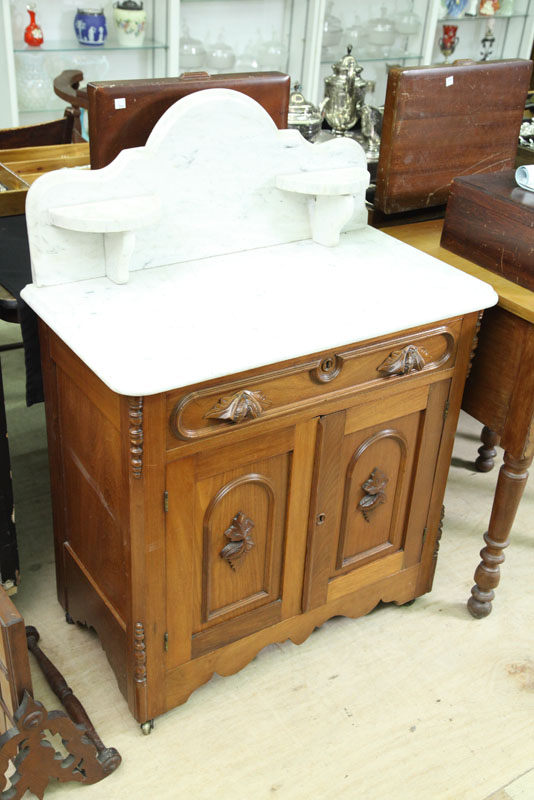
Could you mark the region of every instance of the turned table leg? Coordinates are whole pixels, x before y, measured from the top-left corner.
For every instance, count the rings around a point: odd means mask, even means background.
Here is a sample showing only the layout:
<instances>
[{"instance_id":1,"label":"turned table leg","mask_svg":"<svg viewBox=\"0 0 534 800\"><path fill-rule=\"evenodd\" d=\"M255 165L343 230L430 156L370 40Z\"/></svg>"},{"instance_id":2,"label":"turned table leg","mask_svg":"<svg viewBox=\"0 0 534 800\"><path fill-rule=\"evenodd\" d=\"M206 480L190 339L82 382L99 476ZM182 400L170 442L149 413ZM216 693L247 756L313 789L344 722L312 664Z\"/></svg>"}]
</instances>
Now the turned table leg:
<instances>
[{"instance_id":1,"label":"turned table leg","mask_svg":"<svg viewBox=\"0 0 534 800\"><path fill-rule=\"evenodd\" d=\"M497 433L484 425L480 437L482 445L478 450L479 455L475 462L475 466L478 471L485 473L491 471L494 466L494 460L497 454L496 447L499 443L500 437Z\"/></svg>"},{"instance_id":2,"label":"turned table leg","mask_svg":"<svg viewBox=\"0 0 534 800\"><path fill-rule=\"evenodd\" d=\"M528 476L528 470L533 458L516 459L505 451L503 464L500 469L488 531L483 535L486 545L480 553L482 560L475 572L475 584L471 591L472 595L468 601L469 612L476 618L482 618L491 614L494 591L500 581L500 565L506 560L502 551L508 546L508 538Z\"/></svg>"}]
</instances>

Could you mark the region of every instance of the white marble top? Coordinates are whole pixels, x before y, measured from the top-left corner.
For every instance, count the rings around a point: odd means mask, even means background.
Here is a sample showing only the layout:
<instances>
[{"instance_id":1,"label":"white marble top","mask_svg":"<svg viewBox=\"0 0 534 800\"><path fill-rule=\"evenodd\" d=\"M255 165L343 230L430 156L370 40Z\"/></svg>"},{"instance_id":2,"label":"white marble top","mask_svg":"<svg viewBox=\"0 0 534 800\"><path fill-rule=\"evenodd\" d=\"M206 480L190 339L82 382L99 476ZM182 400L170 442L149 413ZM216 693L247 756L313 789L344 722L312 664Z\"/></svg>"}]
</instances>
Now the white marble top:
<instances>
[{"instance_id":1,"label":"white marble top","mask_svg":"<svg viewBox=\"0 0 534 800\"><path fill-rule=\"evenodd\" d=\"M306 240L133 272L127 285L116 285L104 277L45 287L29 285L22 292L23 299L110 388L123 395L148 395L331 348L337 347L485 308L497 302L496 292L484 283L374 229L368 227L342 234L340 244L330 249Z\"/></svg>"}]
</instances>

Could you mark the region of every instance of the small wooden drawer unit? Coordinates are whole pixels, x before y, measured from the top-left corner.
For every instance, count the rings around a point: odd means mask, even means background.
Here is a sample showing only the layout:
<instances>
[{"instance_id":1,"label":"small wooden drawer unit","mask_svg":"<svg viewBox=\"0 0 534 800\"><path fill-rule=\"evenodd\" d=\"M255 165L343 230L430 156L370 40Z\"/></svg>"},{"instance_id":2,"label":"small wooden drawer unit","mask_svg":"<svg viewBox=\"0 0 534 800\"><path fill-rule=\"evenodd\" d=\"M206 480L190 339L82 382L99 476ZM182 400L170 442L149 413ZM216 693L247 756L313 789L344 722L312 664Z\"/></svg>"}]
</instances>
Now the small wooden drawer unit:
<instances>
[{"instance_id":1,"label":"small wooden drawer unit","mask_svg":"<svg viewBox=\"0 0 534 800\"><path fill-rule=\"evenodd\" d=\"M182 702L215 672L225 675L243 668L264 645L290 638L298 644L332 615L355 616L367 613L381 600L403 604L431 589L440 533L444 490L461 396L478 314L470 314L207 382L145 397L128 397L114 393L43 323L41 335L46 387L59 593L61 601L72 618L96 628L134 717L142 724Z\"/></svg>"}]
</instances>

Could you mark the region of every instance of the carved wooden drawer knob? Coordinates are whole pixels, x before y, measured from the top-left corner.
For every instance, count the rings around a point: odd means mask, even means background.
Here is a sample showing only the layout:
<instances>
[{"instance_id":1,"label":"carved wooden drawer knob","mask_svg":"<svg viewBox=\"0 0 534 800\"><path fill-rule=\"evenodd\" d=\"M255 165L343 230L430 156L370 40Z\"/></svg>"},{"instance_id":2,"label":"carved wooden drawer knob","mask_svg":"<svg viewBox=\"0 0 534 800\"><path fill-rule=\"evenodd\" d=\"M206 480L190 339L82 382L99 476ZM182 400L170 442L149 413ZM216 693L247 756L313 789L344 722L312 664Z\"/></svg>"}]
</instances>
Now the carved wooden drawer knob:
<instances>
[{"instance_id":1,"label":"carved wooden drawer knob","mask_svg":"<svg viewBox=\"0 0 534 800\"><path fill-rule=\"evenodd\" d=\"M248 418L253 419L260 417L265 409L269 407L271 404L260 391L242 390L233 395L224 397L219 400L214 407L205 414L205 418L211 418L218 419L234 423L240 422Z\"/></svg>"},{"instance_id":2,"label":"carved wooden drawer knob","mask_svg":"<svg viewBox=\"0 0 534 800\"><path fill-rule=\"evenodd\" d=\"M225 530L224 534L230 542L220 551L220 557L226 560L232 569L235 570L235 562L241 558L255 546L251 532L254 527L254 523L242 512L238 512L234 517L229 527Z\"/></svg>"},{"instance_id":3,"label":"carved wooden drawer knob","mask_svg":"<svg viewBox=\"0 0 534 800\"><path fill-rule=\"evenodd\" d=\"M411 372L423 370L425 363L425 358L428 358L428 353L424 348L413 345L408 345L401 350L393 351L376 370L386 375L405 375Z\"/></svg>"},{"instance_id":4,"label":"carved wooden drawer knob","mask_svg":"<svg viewBox=\"0 0 534 800\"><path fill-rule=\"evenodd\" d=\"M369 522L368 514L382 504L387 500L385 489L388 482L388 478L384 472L376 466L372 472L369 478L362 484L362 488L365 493L359 502L358 507L362 513L366 521Z\"/></svg>"}]
</instances>

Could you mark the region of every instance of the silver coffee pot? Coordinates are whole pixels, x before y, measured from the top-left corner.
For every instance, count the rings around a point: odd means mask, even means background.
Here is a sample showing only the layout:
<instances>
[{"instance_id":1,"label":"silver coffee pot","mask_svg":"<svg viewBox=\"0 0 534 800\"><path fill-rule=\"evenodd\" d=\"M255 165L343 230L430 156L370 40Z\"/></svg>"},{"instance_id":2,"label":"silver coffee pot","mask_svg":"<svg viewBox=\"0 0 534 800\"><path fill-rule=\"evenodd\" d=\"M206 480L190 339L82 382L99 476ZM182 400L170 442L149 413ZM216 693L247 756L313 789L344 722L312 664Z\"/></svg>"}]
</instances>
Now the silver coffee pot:
<instances>
[{"instance_id":1,"label":"silver coffee pot","mask_svg":"<svg viewBox=\"0 0 534 800\"><path fill-rule=\"evenodd\" d=\"M358 64L356 60L351 54L352 47L350 44L347 48L347 54L339 61L332 65L333 75L328 76L324 79L325 87L325 96L321 104L320 109L335 135L345 135L346 131L354 127L360 116L362 107L364 103L367 86L367 82L360 77L363 67Z\"/></svg>"}]
</instances>

